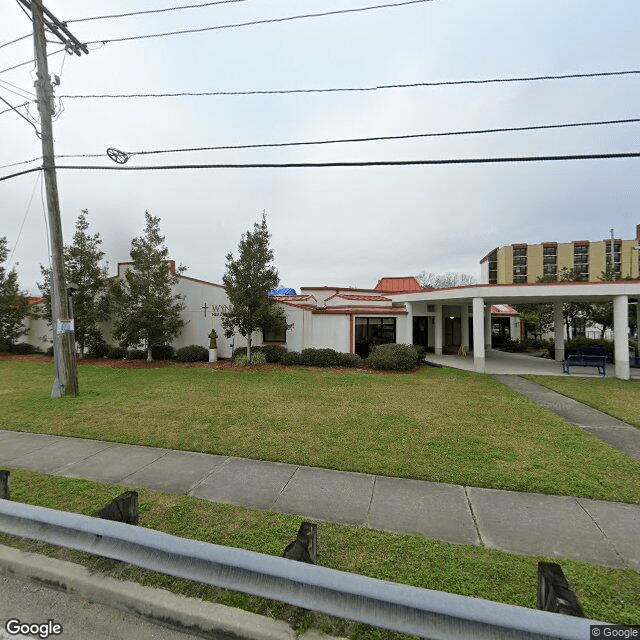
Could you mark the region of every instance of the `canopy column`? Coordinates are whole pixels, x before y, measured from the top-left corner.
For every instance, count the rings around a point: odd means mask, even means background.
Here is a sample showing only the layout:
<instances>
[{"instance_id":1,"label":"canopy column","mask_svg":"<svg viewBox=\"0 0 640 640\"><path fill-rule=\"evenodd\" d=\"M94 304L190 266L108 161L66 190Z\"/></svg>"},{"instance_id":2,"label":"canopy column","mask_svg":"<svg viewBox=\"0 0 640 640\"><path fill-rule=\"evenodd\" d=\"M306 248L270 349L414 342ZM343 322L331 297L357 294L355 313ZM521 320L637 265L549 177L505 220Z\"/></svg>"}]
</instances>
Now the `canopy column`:
<instances>
[{"instance_id":1,"label":"canopy column","mask_svg":"<svg viewBox=\"0 0 640 640\"><path fill-rule=\"evenodd\" d=\"M563 305L563 301L555 299L554 302L554 330L555 352L555 360L559 362L563 361L565 359L564 326Z\"/></svg>"},{"instance_id":2,"label":"canopy column","mask_svg":"<svg viewBox=\"0 0 640 640\"><path fill-rule=\"evenodd\" d=\"M628 334L628 296L624 295L620 295L614 297L614 355L616 371L616 378L627 380L630 378L629 345Z\"/></svg>"},{"instance_id":3,"label":"canopy column","mask_svg":"<svg viewBox=\"0 0 640 640\"><path fill-rule=\"evenodd\" d=\"M461 344L468 350L470 342L469 339L469 324L468 320L469 316L468 309L469 311L468 304L464 303L460 308L461 322Z\"/></svg>"},{"instance_id":4,"label":"canopy column","mask_svg":"<svg viewBox=\"0 0 640 640\"><path fill-rule=\"evenodd\" d=\"M480 297L478 298L473 298L473 306L472 310L473 316L473 336L474 348L473 352L474 360L474 370L480 373L484 373L485 369L485 316L484 299ZM489 309L489 319L490 317L490 307Z\"/></svg>"},{"instance_id":5,"label":"canopy column","mask_svg":"<svg viewBox=\"0 0 640 640\"><path fill-rule=\"evenodd\" d=\"M443 349L443 308L442 303L435 303L434 334L434 351L435 355L442 355Z\"/></svg>"}]
</instances>

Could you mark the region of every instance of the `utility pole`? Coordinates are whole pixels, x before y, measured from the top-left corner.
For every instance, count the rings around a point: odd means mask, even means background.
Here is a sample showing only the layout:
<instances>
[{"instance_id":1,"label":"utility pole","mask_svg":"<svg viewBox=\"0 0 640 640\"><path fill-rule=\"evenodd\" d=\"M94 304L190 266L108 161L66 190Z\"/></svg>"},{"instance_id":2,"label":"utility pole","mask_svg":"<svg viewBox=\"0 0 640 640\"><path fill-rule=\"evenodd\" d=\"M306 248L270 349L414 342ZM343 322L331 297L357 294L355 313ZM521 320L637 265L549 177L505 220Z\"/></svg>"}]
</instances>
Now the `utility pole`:
<instances>
[{"instance_id":1,"label":"utility pole","mask_svg":"<svg viewBox=\"0 0 640 640\"><path fill-rule=\"evenodd\" d=\"M37 67L37 79L35 84L41 121L41 133L44 177L47 197L48 219L52 257L51 286L52 328L54 348L54 361L56 377L51 396L57 398L63 395L76 396L78 392L77 363L75 354L74 323L65 280L63 242L55 164L52 122L52 114L54 110L53 93L48 69L45 34L44 8L40 0L21 0L22 4L31 9L33 22L34 45Z\"/></svg>"}]
</instances>

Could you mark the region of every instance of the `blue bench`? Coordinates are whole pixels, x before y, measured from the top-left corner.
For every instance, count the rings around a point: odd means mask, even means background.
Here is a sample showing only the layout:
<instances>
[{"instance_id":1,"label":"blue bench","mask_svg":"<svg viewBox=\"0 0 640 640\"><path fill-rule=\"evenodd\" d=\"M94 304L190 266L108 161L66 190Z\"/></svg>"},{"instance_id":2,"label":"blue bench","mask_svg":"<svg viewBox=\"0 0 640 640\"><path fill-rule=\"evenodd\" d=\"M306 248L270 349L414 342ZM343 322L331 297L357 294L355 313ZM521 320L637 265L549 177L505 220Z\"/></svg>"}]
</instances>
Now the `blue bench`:
<instances>
[{"instance_id":1,"label":"blue bench","mask_svg":"<svg viewBox=\"0 0 640 640\"><path fill-rule=\"evenodd\" d=\"M630 367L635 368L640 368L640 356L630 356Z\"/></svg>"},{"instance_id":2,"label":"blue bench","mask_svg":"<svg viewBox=\"0 0 640 640\"><path fill-rule=\"evenodd\" d=\"M606 370L605 372L607 357L603 355L585 355L582 354L578 355L569 355L562 363L564 373L570 374L570 366L597 367L599 375L606 376Z\"/></svg>"}]
</instances>

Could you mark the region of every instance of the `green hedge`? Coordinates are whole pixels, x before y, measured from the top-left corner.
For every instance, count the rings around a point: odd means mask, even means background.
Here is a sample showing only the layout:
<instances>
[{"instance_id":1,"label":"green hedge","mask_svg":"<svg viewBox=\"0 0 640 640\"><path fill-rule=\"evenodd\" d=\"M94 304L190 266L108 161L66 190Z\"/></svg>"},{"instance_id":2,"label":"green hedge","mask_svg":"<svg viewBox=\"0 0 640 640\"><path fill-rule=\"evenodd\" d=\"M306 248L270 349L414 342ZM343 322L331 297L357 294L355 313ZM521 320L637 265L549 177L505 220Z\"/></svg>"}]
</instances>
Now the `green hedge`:
<instances>
[{"instance_id":1,"label":"green hedge","mask_svg":"<svg viewBox=\"0 0 640 640\"><path fill-rule=\"evenodd\" d=\"M374 369L403 371L410 370L420 362L420 356L417 349L413 345L397 344L386 344L374 346L367 360L368 364Z\"/></svg>"},{"instance_id":2,"label":"green hedge","mask_svg":"<svg viewBox=\"0 0 640 640\"><path fill-rule=\"evenodd\" d=\"M307 366L330 367L355 367L360 361L359 357L354 354L339 352L329 348L309 348L301 350L301 360L300 364Z\"/></svg>"},{"instance_id":3,"label":"green hedge","mask_svg":"<svg viewBox=\"0 0 640 640\"><path fill-rule=\"evenodd\" d=\"M278 345L259 345L251 347L252 356L256 353L263 353L267 363L280 363L284 354L288 353L286 347ZM246 346L236 347L232 353L232 361L236 361L237 356L242 355L246 355Z\"/></svg>"},{"instance_id":4,"label":"green hedge","mask_svg":"<svg viewBox=\"0 0 640 640\"><path fill-rule=\"evenodd\" d=\"M203 361L207 362L209 359L209 349L202 346L196 345L190 345L178 349L175 354L175 360L181 362L194 362Z\"/></svg>"},{"instance_id":5,"label":"green hedge","mask_svg":"<svg viewBox=\"0 0 640 640\"><path fill-rule=\"evenodd\" d=\"M301 354L298 352L292 351L290 352L285 352L282 356L280 362L283 365L292 366L296 365L300 365L302 362Z\"/></svg>"}]
</instances>

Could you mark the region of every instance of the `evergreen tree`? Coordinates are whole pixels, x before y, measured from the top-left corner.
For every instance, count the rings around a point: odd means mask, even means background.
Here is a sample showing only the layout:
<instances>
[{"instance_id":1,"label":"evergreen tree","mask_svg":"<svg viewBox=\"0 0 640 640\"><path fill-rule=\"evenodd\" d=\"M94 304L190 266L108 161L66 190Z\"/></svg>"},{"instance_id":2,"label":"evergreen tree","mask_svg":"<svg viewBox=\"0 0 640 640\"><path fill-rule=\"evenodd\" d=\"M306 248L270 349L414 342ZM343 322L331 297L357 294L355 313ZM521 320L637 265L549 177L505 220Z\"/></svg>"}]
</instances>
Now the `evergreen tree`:
<instances>
[{"instance_id":1,"label":"evergreen tree","mask_svg":"<svg viewBox=\"0 0 640 640\"><path fill-rule=\"evenodd\" d=\"M181 313L185 306L183 296L173 293L173 287L178 284L178 275L170 270L169 252L160 233L159 225L160 219L145 212L146 225L142 236L132 239L130 255L133 263L126 272L115 293L116 307L116 320L114 324L114 337L125 347L143 346L147 352L147 359L152 361L152 348L170 343L180 332L184 324ZM183 273L187 268L180 266L177 273Z\"/></svg>"},{"instance_id":2,"label":"evergreen tree","mask_svg":"<svg viewBox=\"0 0 640 640\"><path fill-rule=\"evenodd\" d=\"M242 235L238 248L239 253L237 261L230 252L226 257L226 270L222 280L232 309L222 314L222 323L226 337L231 337L236 329L247 341L247 361L251 362L252 333L257 330L283 328L287 327L283 310L267 294L278 287L279 278L276 268L271 264L274 256L270 246L270 234L267 227L266 218L264 214L261 223L254 223L253 232L249 231Z\"/></svg>"},{"instance_id":3,"label":"evergreen tree","mask_svg":"<svg viewBox=\"0 0 640 640\"><path fill-rule=\"evenodd\" d=\"M19 288L17 274L14 267L7 272L5 263L9 254L6 237L0 237L0 346L4 348L14 344L23 332L23 321L29 315L29 310L26 295Z\"/></svg>"},{"instance_id":4,"label":"evergreen tree","mask_svg":"<svg viewBox=\"0 0 640 640\"><path fill-rule=\"evenodd\" d=\"M73 296L73 312L75 323L75 339L82 357L86 348L103 340L98 324L108 318L109 310L107 266L101 264L105 254L100 248L102 241L99 233L89 234L88 209L83 209L77 219L72 244L64 247L65 272L67 284L74 283L78 287ZM40 266L44 279L43 283L39 285L46 300L47 318L51 320L50 293L51 269Z\"/></svg>"}]
</instances>

